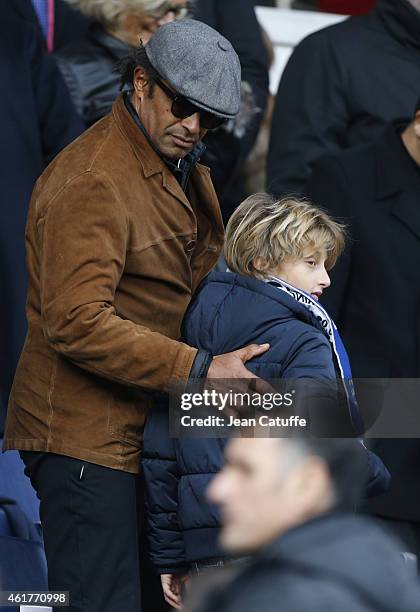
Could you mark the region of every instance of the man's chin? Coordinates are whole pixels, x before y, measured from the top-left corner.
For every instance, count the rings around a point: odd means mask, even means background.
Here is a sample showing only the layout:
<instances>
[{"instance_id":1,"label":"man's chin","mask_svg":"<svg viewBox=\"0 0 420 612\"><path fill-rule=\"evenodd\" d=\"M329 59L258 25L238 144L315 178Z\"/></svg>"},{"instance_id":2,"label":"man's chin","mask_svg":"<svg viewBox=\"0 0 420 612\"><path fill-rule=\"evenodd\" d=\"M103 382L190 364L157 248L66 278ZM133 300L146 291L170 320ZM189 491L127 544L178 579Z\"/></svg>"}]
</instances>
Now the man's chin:
<instances>
[{"instance_id":1,"label":"man's chin","mask_svg":"<svg viewBox=\"0 0 420 612\"><path fill-rule=\"evenodd\" d=\"M237 534L231 533L227 530L223 529L220 536L219 542L224 551L232 555L237 555L242 554L249 551L249 546L248 549L245 542L244 544L244 538Z\"/></svg>"},{"instance_id":2,"label":"man's chin","mask_svg":"<svg viewBox=\"0 0 420 612\"><path fill-rule=\"evenodd\" d=\"M186 150L185 148L177 147L171 146L173 147L165 147L160 149L160 150L164 157L165 157L172 160L178 160L183 158L193 149Z\"/></svg>"}]
</instances>

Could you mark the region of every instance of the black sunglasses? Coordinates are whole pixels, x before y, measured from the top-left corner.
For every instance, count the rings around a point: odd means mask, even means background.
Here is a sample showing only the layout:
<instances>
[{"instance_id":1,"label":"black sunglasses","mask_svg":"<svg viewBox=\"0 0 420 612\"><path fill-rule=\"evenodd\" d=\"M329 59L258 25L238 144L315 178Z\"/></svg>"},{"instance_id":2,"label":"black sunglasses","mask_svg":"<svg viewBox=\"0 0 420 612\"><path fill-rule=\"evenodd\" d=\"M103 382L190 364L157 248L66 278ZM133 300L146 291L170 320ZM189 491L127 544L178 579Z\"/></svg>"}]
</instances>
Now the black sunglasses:
<instances>
[{"instance_id":1,"label":"black sunglasses","mask_svg":"<svg viewBox=\"0 0 420 612\"><path fill-rule=\"evenodd\" d=\"M173 115L179 119L184 119L198 112L200 115L200 126L206 129L210 130L218 128L228 120L207 111L203 110L196 106L184 97L177 94L164 84L160 79L155 77L154 81L172 101L171 111Z\"/></svg>"}]
</instances>

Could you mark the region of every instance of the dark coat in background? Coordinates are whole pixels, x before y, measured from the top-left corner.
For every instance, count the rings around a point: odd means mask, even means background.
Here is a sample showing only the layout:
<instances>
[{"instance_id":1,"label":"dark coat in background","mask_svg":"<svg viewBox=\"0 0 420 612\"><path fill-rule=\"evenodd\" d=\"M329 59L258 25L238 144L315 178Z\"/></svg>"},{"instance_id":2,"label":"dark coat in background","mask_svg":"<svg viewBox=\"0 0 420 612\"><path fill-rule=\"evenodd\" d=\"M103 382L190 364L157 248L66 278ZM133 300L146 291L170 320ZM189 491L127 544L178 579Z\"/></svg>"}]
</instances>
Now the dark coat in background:
<instances>
[{"instance_id":1,"label":"dark coat in background","mask_svg":"<svg viewBox=\"0 0 420 612\"><path fill-rule=\"evenodd\" d=\"M247 363L247 367L258 376L267 379L281 378L322 380L330 382L332 388L338 388L330 344L318 321L308 308L280 290L259 280L230 273L212 273L202 284L186 315L183 327L183 334L187 343L216 355L231 351L252 343L270 343L270 351ZM179 570L194 561L216 557L222 554L217 545L219 522L217 509L206 500L205 491L212 477L222 468L225 439L168 438L168 409L155 406L147 418L144 437L143 465L147 496L150 548L152 561L161 573ZM385 490L389 475L380 461L374 455L368 454L369 478L368 495Z\"/></svg>"},{"instance_id":2,"label":"dark coat in background","mask_svg":"<svg viewBox=\"0 0 420 612\"><path fill-rule=\"evenodd\" d=\"M420 589L417 578L411 567L405 566L397 544L382 532L368 519L339 513L321 516L291 530L256 554L249 563L230 568L233 576L225 578L226 572L219 572L211 577L204 575L201 583L196 585L196 594L193 602L194 591L191 592L191 603L185 606L186 612L308 612L409 612L420 612Z\"/></svg>"},{"instance_id":3,"label":"dark coat in background","mask_svg":"<svg viewBox=\"0 0 420 612\"><path fill-rule=\"evenodd\" d=\"M75 40L82 39L86 36L90 20L79 11L70 6L66 0L54 0L54 29L53 50L57 50ZM36 27L42 38L42 33L34 7L31 0L2 0L0 12L1 18L5 16L12 16L16 18L21 18Z\"/></svg>"},{"instance_id":4,"label":"dark coat in background","mask_svg":"<svg viewBox=\"0 0 420 612\"><path fill-rule=\"evenodd\" d=\"M106 32L100 24L92 23L84 40L74 42L61 49L55 56L60 70L69 90L73 102L79 115L88 128L111 111L112 106L119 92L121 78L119 74L114 71L115 64L123 57L130 53L132 47Z\"/></svg>"},{"instance_id":5,"label":"dark coat in background","mask_svg":"<svg viewBox=\"0 0 420 612\"><path fill-rule=\"evenodd\" d=\"M367 143L378 137L386 123L402 118L411 117L420 92L420 12L413 8L407 0L378 0L376 11L368 15L351 18L342 23L326 28L307 37L295 50L282 76L275 105L268 162L268 190L276 194L302 193L316 161L324 155L336 153L343 149Z\"/></svg>"},{"instance_id":6,"label":"dark coat in background","mask_svg":"<svg viewBox=\"0 0 420 612\"><path fill-rule=\"evenodd\" d=\"M354 378L414 378L420 376L420 235L420 169L410 157L403 144L398 130L391 125L375 143L326 158L317 165L307 187L307 195L317 204L326 208L332 215L342 218L348 225L350 236L346 250L332 272L332 284L322 301L337 323L350 356ZM381 440L372 446L385 462L393 477L389 491L372 502L370 507L379 515L409 521L420 521L420 440ZM395 404L395 419L398 420L398 400Z\"/></svg>"},{"instance_id":7,"label":"dark coat in background","mask_svg":"<svg viewBox=\"0 0 420 612\"><path fill-rule=\"evenodd\" d=\"M34 27L18 19L2 17L0 24L0 78L2 85L0 104L1 137L0 142L0 184L1 202L0 225L0 433L2 432L7 400L17 361L26 333L25 307L27 283L24 239L27 208L34 183L44 168L60 150L81 133L83 127L71 103L67 89L52 58L43 50L40 38Z\"/></svg>"}]
</instances>

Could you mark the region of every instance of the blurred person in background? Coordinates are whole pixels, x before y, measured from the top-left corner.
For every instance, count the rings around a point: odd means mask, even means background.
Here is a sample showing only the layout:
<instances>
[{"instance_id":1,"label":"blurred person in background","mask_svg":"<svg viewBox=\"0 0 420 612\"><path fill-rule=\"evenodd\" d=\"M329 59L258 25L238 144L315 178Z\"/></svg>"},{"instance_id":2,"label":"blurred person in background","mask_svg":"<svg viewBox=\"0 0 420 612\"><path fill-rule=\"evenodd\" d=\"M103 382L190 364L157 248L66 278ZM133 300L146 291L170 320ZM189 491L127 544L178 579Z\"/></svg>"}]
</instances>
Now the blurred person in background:
<instances>
[{"instance_id":1,"label":"blurred person in background","mask_svg":"<svg viewBox=\"0 0 420 612\"><path fill-rule=\"evenodd\" d=\"M409 117L417 100L420 58L420 0L378 0L374 11L368 15L353 18L310 35L299 44L293 53L281 78L275 104L268 161L268 190L278 195L289 193L303 193L314 164L322 156L374 140L389 122L404 117Z\"/></svg>"},{"instance_id":2,"label":"blurred person in background","mask_svg":"<svg viewBox=\"0 0 420 612\"><path fill-rule=\"evenodd\" d=\"M412 118L396 125L392 124L373 143L328 157L316 164L307 186L307 194L319 205L325 206L331 214L345 220L351 236L344 253L332 275L332 287L322 300L342 331L356 378L416 378L420 376L420 269L417 264L420 260L420 98ZM389 491L368 505L368 509L384 520L405 542L406 550L420 555L420 440L398 439L376 440L371 447L383 458L393 476ZM392 397L387 392L386 399L398 420L398 405L404 399Z\"/></svg>"},{"instance_id":3,"label":"blurred person in background","mask_svg":"<svg viewBox=\"0 0 420 612\"><path fill-rule=\"evenodd\" d=\"M27 274L25 262L25 228L28 205L34 183L45 167L58 152L82 132L83 126L72 105L67 89L53 60L43 48L43 43L36 28L7 9L11 7L5 3L1 8L2 16L0 23L0 72L3 91L0 103L1 138L0 143L0 190L1 194L0 233L0 431L2 434L8 398L16 366L24 341L27 328L25 310L27 283Z\"/></svg>"},{"instance_id":4,"label":"blurred person in background","mask_svg":"<svg viewBox=\"0 0 420 612\"><path fill-rule=\"evenodd\" d=\"M240 171L244 184L244 188L247 195L265 192L267 179L267 159L269 143L271 133L272 119L275 97L268 91L266 108L258 134L253 146L248 155ZM262 27L262 34L268 57L268 61L269 69L271 69L275 59L273 44L266 31Z\"/></svg>"},{"instance_id":5,"label":"blurred person in background","mask_svg":"<svg viewBox=\"0 0 420 612\"><path fill-rule=\"evenodd\" d=\"M269 46L264 38L264 34L255 14L254 0L194 0L191 4L191 9L195 19L203 21L218 31L230 41L239 57L242 71L241 108L237 117L206 137L205 142L207 148L202 158L203 163L211 168L212 180L219 198L225 225L234 210L244 198L246 194L241 169L255 142L264 117L269 93L268 88Z\"/></svg>"},{"instance_id":6,"label":"blurred person in background","mask_svg":"<svg viewBox=\"0 0 420 612\"><path fill-rule=\"evenodd\" d=\"M69 89L74 105L87 128L110 112L113 104L118 95L120 87L120 76L115 69L115 64L143 41L145 45L160 25L187 16L188 4L186 0L67 0L71 4L92 20L86 39L72 43L60 50L56 57L60 69Z\"/></svg>"},{"instance_id":7,"label":"blurred person in background","mask_svg":"<svg viewBox=\"0 0 420 612\"><path fill-rule=\"evenodd\" d=\"M45 46L49 52L56 51L62 47L76 40L82 39L86 37L90 21L88 18L79 11L70 6L68 0L1 0L1 14L2 18L7 14L11 15L18 18L22 18L29 23L36 27L41 36Z\"/></svg>"},{"instance_id":8,"label":"blurred person in background","mask_svg":"<svg viewBox=\"0 0 420 612\"><path fill-rule=\"evenodd\" d=\"M251 558L239 561L213 575L206 574L192 586L185 608L187 612L326 612L420 612L420 589L417 578L399 552L398 544L385 534L369 519L352 514L363 486L363 467L355 446L346 439L319 439L307 437L283 439L234 439L227 445L224 469L211 481L207 494L210 502L219 506L223 525L219 542L227 554Z\"/></svg>"}]
</instances>

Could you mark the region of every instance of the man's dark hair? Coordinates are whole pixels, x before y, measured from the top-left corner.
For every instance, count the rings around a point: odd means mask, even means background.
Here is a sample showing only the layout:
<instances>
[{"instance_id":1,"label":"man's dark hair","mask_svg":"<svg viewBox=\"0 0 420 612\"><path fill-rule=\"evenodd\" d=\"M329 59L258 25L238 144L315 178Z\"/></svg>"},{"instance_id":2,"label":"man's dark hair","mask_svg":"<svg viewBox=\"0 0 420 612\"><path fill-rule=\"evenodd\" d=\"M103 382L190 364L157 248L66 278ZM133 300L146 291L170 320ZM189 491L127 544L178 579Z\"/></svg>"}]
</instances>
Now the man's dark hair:
<instances>
[{"instance_id":1,"label":"man's dark hair","mask_svg":"<svg viewBox=\"0 0 420 612\"><path fill-rule=\"evenodd\" d=\"M134 49L127 55L120 59L114 66L114 71L120 74L121 78L120 87L120 91L126 86L127 89L132 90L133 86L134 73L135 69L139 67L144 69L148 76L150 84L149 91L149 96L152 96L153 92L154 79L159 77L159 75L150 62L147 56L145 48L141 42L140 46Z\"/></svg>"},{"instance_id":2,"label":"man's dark hair","mask_svg":"<svg viewBox=\"0 0 420 612\"><path fill-rule=\"evenodd\" d=\"M419 98L416 105L414 115L419 111L420 111L420 98Z\"/></svg>"},{"instance_id":3,"label":"man's dark hair","mask_svg":"<svg viewBox=\"0 0 420 612\"><path fill-rule=\"evenodd\" d=\"M366 450L358 439L340 438L341 439L306 437L301 437L289 440L292 444L297 443L306 455L314 455L324 460L328 467L334 489L336 501L333 509L348 510L354 510L360 500L362 492L367 480L368 466L368 455Z\"/></svg>"}]
</instances>

